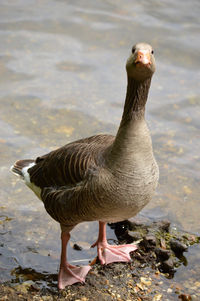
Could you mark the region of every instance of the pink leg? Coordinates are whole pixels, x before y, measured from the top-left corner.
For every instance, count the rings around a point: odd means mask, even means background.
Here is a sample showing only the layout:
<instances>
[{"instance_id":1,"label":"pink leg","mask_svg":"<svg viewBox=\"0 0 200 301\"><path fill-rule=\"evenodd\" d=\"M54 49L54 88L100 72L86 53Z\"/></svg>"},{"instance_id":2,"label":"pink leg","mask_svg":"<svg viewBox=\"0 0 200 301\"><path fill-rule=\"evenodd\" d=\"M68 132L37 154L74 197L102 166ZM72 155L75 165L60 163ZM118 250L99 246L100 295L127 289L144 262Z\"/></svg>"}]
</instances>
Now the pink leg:
<instances>
[{"instance_id":1,"label":"pink leg","mask_svg":"<svg viewBox=\"0 0 200 301\"><path fill-rule=\"evenodd\" d=\"M97 246L98 257L102 265L103 264L108 264L114 262L127 262L131 261L131 259L129 253L136 250L137 246L133 244L121 245L110 245L107 243L106 234L106 223L102 222L99 222L99 233L98 240L90 247L94 247Z\"/></svg>"},{"instance_id":2,"label":"pink leg","mask_svg":"<svg viewBox=\"0 0 200 301\"><path fill-rule=\"evenodd\" d=\"M58 276L58 288L60 289L64 289L67 285L71 285L77 282L81 282L81 283L85 282L85 278L87 274L91 268L91 266L85 266L81 267L70 265L67 260L66 252L67 244L70 238L70 234L66 232L62 232L61 235L61 243L62 241L61 253L60 268Z\"/></svg>"}]
</instances>

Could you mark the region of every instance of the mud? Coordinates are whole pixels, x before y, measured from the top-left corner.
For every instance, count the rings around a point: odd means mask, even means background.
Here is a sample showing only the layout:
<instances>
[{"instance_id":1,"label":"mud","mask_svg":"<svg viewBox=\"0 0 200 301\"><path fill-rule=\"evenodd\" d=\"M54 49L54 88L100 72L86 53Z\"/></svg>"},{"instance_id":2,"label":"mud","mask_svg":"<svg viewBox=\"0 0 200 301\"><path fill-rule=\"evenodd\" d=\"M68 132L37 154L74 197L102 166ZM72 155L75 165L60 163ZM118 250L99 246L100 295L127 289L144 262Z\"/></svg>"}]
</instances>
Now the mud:
<instances>
[{"instance_id":1,"label":"mud","mask_svg":"<svg viewBox=\"0 0 200 301\"><path fill-rule=\"evenodd\" d=\"M135 222L126 221L110 225L119 240L114 243L138 243L138 249L131 254L132 260L130 263L113 263L106 266L101 266L97 259L92 269L87 276L85 284L78 284L68 287L61 291L57 290L57 274L43 274L31 269L24 269L20 266L13 270L14 279L1 285L0 290L0 299L12 301L17 300L69 300L75 301L103 300L107 301L114 300L124 301L133 300L141 301L178 300L199 300L200 296L199 289L200 283L191 279L187 279L187 285L179 284L174 280L174 276L180 267L184 267L187 263L186 255L188 251L200 242L200 238L193 234L179 231L170 226L169 221L147 222ZM78 243L75 248L79 248Z\"/></svg>"}]
</instances>

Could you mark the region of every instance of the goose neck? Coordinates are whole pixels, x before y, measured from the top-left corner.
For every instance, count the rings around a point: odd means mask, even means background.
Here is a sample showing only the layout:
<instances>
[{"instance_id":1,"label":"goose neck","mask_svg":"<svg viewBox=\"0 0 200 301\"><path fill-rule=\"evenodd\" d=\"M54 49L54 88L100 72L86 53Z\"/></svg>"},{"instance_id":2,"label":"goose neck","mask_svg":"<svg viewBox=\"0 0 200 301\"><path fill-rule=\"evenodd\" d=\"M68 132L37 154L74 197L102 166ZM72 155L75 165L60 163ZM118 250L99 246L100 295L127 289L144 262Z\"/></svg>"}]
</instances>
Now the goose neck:
<instances>
[{"instance_id":1,"label":"goose neck","mask_svg":"<svg viewBox=\"0 0 200 301\"><path fill-rule=\"evenodd\" d=\"M141 119L144 117L145 111L145 107L147 100L150 85L151 81L151 77L143 81L137 81L134 79L130 77L128 77L127 91L126 96L123 114L122 119L122 124L128 122L132 120L136 120Z\"/></svg>"}]
</instances>

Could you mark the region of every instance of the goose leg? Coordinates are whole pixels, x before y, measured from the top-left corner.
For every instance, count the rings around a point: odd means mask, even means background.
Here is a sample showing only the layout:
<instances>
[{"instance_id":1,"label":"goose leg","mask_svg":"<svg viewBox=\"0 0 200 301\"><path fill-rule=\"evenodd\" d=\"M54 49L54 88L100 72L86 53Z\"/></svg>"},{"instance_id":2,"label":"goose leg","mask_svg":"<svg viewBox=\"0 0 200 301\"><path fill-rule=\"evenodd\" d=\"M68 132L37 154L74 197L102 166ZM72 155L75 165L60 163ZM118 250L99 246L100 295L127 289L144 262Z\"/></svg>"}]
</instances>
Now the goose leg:
<instances>
[{"instance_id":1,"label":"goose leg","mask_svg":"<svg viewBox=\"0 0 200 301\"><path fill-rule=\"evenodd\" d=\"M127 262L131 261L131 259L129 253L136 250L137 246L133 244L121 245L109 245L106 238L106 223L102 222L99 222L99 235L97 241L90 247L94 247L97 246L98 257L102 265L103 264L108 264L114 262Z\"/></svg>"},{"instance_id":2,"label":"goose leg","mask_svg":"<svg viewBox=\"0 0 200 301\"><path fill-rule=\"evenodd\" d=\"M67 250L66 252L68 242L70 238L70 234L67 232L62 232L61 235L61 254L60 267L58 277L58 288L60 289L64 289L67 285L71 285L77 282L81 282L81 283L85 282L85 278L87 274L91 268L91 266L84 266L82 267L74 266L68 263L67 258Z\"/></svg>"}]
</instances>

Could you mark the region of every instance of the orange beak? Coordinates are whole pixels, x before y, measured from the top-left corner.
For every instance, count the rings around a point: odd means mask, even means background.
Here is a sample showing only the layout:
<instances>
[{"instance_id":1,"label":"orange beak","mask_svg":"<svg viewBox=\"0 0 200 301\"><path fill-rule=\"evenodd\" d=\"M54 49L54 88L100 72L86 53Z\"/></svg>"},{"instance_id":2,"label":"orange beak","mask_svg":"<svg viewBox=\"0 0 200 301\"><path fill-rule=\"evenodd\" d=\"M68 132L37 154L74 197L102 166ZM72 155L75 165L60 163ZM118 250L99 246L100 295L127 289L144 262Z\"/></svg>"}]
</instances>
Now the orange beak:
<instances>
[{"instance_id":1,"label":"orange beak","mask_svg":"<svg viewBox=\"0 0 200 301\"><path fill-rule=\"evenodd\" d=\"M139 52L138 50L136 61L135 59L135 63L138 63L138 65L149 65L151 64L151 60L149 51L144 50L140 50Z\"/></svg>"}]
</instances>

